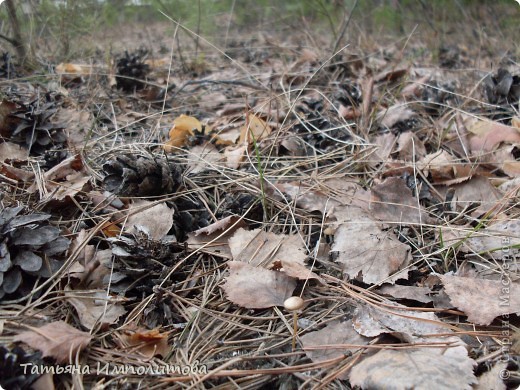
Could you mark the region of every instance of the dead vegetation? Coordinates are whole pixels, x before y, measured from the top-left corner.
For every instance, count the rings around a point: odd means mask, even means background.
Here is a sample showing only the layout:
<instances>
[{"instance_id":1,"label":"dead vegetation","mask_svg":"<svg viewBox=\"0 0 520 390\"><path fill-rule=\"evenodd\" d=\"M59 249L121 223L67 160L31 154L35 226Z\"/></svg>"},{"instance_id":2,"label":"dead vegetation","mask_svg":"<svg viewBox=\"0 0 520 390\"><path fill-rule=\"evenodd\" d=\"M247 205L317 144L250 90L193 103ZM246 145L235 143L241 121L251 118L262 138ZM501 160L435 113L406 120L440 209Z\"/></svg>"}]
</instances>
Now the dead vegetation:
<instances>
[{"instance_id":1,"label":"dead vegetation","mask_svg":"<svg viewBox=\"0 0 520 390\"><path fill-rule=\"evenodd\" d=\"M1 80L0 129L0 185L1 189L0 236L1 313L0 382L5 388L129 388L341 388L504 389L518 386L520 288L518 283L520 139L518 42L508 41L510 52L499 59L500 47L488 48L487 55L459 41L434 54L412 34L382 48L363 35L331 55L321 39L254 35L254 39L235 37L223 50L200 37L196 44L179 40L181 25L169 39L172 49L164 58L131 48L107 62L55 64L55 72ZM302 297L304 307L293 312L283 307L290 296ZM35 367L72 368L76 370L41 374Z\"/></svg>"}]
</instances>

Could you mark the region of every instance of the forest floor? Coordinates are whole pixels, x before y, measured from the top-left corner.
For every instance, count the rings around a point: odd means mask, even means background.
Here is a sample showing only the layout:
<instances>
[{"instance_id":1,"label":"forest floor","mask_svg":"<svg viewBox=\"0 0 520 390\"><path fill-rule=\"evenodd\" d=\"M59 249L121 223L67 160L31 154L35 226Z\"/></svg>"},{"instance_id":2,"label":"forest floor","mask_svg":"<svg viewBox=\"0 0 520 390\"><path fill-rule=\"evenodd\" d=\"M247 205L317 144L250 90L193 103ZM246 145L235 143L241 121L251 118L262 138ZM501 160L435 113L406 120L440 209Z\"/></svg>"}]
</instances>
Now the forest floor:
<instances>
[{"instance_id":1,"label":"forest floor","mask_svg":"<svg viewBox=\"0 0 520 390\"><path fill-rule=\"evenodd\" d=\"M421 25L403 36L357 31L334 38L314 33L306 24L281 31L230 32L223 44L214 44L173 23L102 32L93 56L64 63L40 56L45 69L26 74L4 55L0 70L0 385L7 389L93 388L97 389L280 388L506 389L519 387L520 341L520 205L520 51L517 36L507 36L484 18L480 26L458 25L443 39Z\"/></svg>"}]
</instances>

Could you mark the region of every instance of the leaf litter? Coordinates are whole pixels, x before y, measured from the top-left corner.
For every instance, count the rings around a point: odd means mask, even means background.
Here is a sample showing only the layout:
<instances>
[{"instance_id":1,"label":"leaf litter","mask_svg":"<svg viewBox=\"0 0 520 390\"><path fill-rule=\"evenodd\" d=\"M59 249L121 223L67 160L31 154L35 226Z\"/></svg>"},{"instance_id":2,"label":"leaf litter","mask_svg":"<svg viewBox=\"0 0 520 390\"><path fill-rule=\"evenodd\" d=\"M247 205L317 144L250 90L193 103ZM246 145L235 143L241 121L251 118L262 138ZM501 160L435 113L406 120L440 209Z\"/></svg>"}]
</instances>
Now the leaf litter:
<instances>
[{"instance_id":1,"label":"leaf litter","mask_svg":"<svg viewBox=\"0 0 520 390\"><path fill-rule=\"evenodd\" d=\"M225 52L197 40L202 56L186 59L182 49L167 61L141 49L117 54L110 70L103 61L93 65L61 63L37 85L20 78L1 85L0 124L0 184L3 190L0 217L0 283L2 291L3 334L8 352L40 363L38 350L48 364L80 361L93 368L97 363L134 366L205 365L200 375L157 375L138 378L121 374L50 379L62 385L79 380L91 387L109 379L117 387L142 381L155 388L210 387L223 388L232 384L244 387L377 388L511 388L517 379L495 377L518 368L518 236L518 143L518 66L512 61L495 70L492 57L484 57L481 68L460 73L456 68L468 65L468 54L459 47L439 51L438 59L413 38L407 47L398 42L365 56L359 49L347 47L333 57L316 41L312 48L273 36L229 42ZM292 313L283 308L285 299L299 295L306 303ZM195 42L188 39L181 44L190 49ZM98 103L84 105L85 96Z\"/></svg>"}]
</instances>

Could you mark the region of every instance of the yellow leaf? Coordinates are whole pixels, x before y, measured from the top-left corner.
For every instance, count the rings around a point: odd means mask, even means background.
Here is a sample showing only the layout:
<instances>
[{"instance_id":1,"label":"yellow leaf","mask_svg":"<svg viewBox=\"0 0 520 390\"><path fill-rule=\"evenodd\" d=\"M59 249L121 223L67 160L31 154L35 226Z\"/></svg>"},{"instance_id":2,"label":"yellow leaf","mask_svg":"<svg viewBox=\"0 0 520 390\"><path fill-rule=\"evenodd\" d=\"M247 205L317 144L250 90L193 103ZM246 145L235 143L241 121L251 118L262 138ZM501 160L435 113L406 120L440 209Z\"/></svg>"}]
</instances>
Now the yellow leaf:
<instances>
[{"instance_id":1,"label":"yellow leaf","mask_svg":"<svg viewBox=\"0 0 520 390\"><path fill-rule=\"evenodd\" d=\"M249 113L247 117L246 124L241 130L239 142L242 143L247 140L247 143L252 144L254 141L258 141L267 137L271 134L272 130L265 121L259 118L253 114Z\"/></svg>"},{"instance_id":2,"label":"yellow leaf","mask_svg":"<svg viewBox=\"0 0 520 390\"><path fill-rule=\"evenodd\" d=\"M56 73L61 74L69 74L84 75L88 75L91 71L92 70L90 66L86 65L77 64L71 63L60 63L60 64L56 66Z\"/></svg>"},{"instance_id":3,"label":"yellow leaf","mask_svg":"<svg viewBox=\"0 0 520 390\"><path fill-rule=\"evenodd\" d=\"M189 137L194 135L194 130L202 131L202 125L199 120L193 117L185 115L181 115L174 120L174 124L169 133L170 139L165 143L163 147L165 151L170 152L185 145Z\"/></svg>"},{"instance_id":4,"label":"yellow leaf","mask_svg":"<svg viewBox=\"0 0 520 390\"><path fill-rule=\"evenodd\" d=\"M116 237L120 235L121 233L121 228L117 225L109 221L107 221L102 225L101 230L105 236L106 237Z\"/></svg>"}]
</instances>

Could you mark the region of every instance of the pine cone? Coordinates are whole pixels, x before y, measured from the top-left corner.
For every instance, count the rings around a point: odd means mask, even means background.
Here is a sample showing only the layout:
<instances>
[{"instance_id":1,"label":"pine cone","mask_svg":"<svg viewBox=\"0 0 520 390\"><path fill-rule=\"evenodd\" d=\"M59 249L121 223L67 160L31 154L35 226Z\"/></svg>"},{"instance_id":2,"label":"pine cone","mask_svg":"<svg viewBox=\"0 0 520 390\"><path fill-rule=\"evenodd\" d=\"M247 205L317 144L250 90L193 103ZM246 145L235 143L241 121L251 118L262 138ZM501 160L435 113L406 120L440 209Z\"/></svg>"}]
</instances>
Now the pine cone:
<instances>
[{"instance_id":1,"label":"pine cone","mask_svg":"<svg viewBox=\"0 0 520 390\"><path fill-rule=\"evenodd\" d=\"M104 164L103 169L106 175L103 181L106 190L122 196L156 196L175 192L181 183L181 171L180 167L172 162L167 162L163 160L154 159L142 156L137 157L129 155L122 155Z\"/></svg>"},{"instance_id":2,"label":"pine cone","mask_svg":"<svg viewBox=\"0 0 520 390\"><path fill-rule=\"evenodd\" d=\"M507 69L499 68L496 75L489 75L485 78L483 83L484 87L484 92L489 102L495 104L516 103L520 98L520 75L512 75Z\"/></svg>"},{"instance_id":3,"label":"pine cone","mask_svg":"<svg viewBox=\"0 0 520 390\"><path fill-rule=\"evenodd\" d=\"M127 234L116 238L110 238L107 240L111 246L112 252L115 257L114 263L104 265L108 267L113 267L115 278L112 278L112 289L116 292L125 292L126 296L137 295L143 292L152 293L153 287L161 283L169 272L169 270L178 262L178 256L174 255L185 250L184 246L174 241L156 241L149 239L145 233L138 232L132 235ZM146 278L139 278L146 275ZM139 283L135 282L139 279Z\"/></svg>"},{"instance_id":4,"label":"pine cone","mask_svg":"<svg viewBox=\"0 0 520 390\"><path fill-rule=\"evenodd\" d=\"M66 140L66 136L63 130L64 126L52 122L51 119L57 110L56 102L51 94L46 94L42 97L38 97L28 102L24 102L18 97L12 97L8 100L1 102L5 112L7 110L7 118L4 111L4 123L0 124L2 128L2 135L10 137L11 141L19 144L26 145L32 155L41 155L51 149L56 150L63 149Z\"/></svg>"},{"instance_id":5,"label":"pine cone","mask_svg":"<svg viewBox=\"0 0 520 390\"><path fill-rule=\"evenodd\" d=\"M6 294L13 294L24 295L31 291L37 278L50 278L61 266L60 256L65 253L70 244L69 240L61 236L59 229L49 224L50 215L37 213L24 215L18 215L22 212L23 206L13 208L6 208L0 211L0 299Z\"/></svg>"},{"instance_id":6,"label":"pine cone","mask_svg":"<svg viewBox=\"0 0 520 390\"><path fill-rule=\"evenodd\" d=\"M30 367L32 366L22 366L22 364L43 365L43 361L39 352L32 354L26 353L22 348L17 346L12 349L11 350L4 346L0 346L0 385L2 388L15 390L30 389L32 384L40 375L30 373Z\"/></svg>"},{"instance_id":7,"label":"pine cone","mask_svg":"<svg viewBox=\"0 0 520 390\"><path fill-rule=\"evenodd\" d=\"M126 50L123 58L118 59L116 66L117 70L116 81L117 87L124 90L126 92L133 92L141 89L146 85L141 80L145 79L150 70L149 65L144 62L146 58L147 54L146 50L141 49L129 54Z\"/></svg>"}]
</instances>

